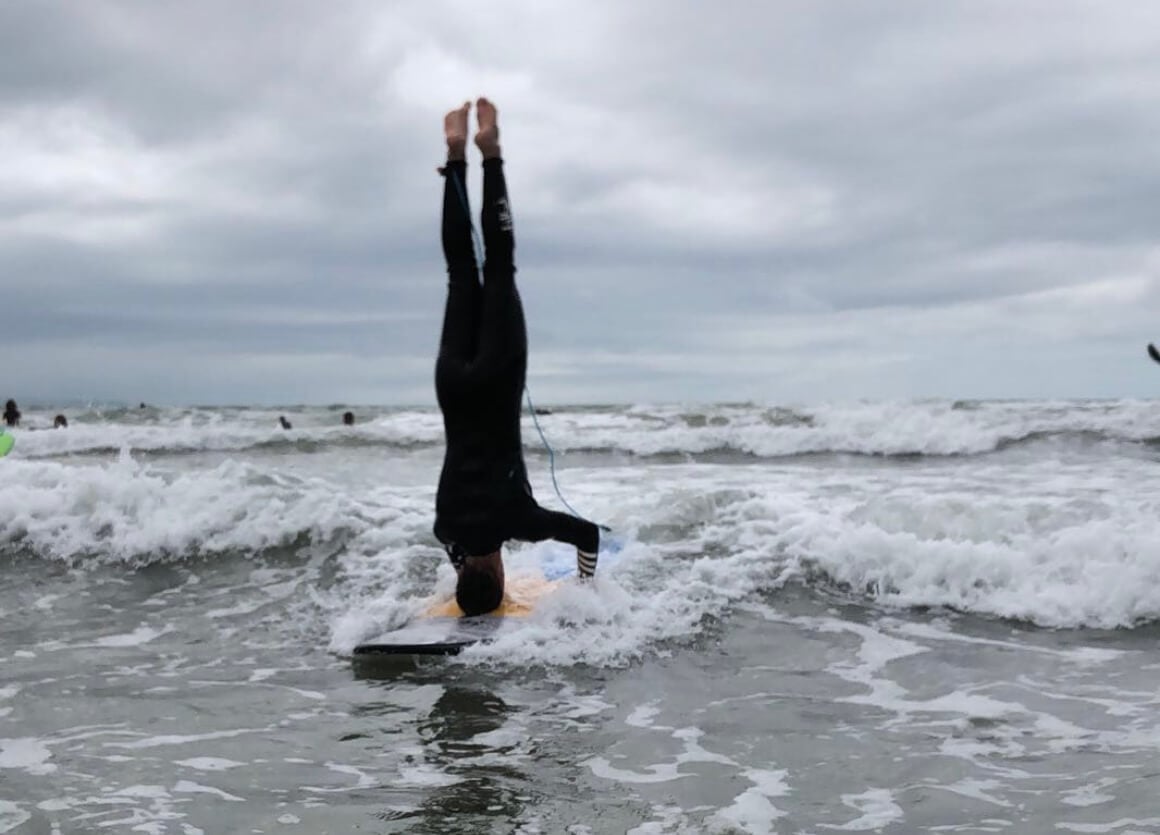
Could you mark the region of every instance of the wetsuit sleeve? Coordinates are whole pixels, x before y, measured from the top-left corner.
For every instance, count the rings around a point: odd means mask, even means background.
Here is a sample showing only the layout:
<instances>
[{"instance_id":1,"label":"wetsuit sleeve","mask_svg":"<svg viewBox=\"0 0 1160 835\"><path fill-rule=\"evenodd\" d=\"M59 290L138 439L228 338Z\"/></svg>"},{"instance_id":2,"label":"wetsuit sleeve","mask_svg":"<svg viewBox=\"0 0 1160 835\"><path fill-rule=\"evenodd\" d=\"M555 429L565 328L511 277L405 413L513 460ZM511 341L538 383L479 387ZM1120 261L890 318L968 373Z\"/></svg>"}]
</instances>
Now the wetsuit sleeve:
<instances>
[{"instance_id":1,"label":"wetsuit sleeve","mask_svg":"<svg viewBox=\"0 0 1160 835\"><path fill-rule=\"evenodd\" d=\"M525 316L515 280L513 224L501 158L483 161L483 206L481 210L481 225L486 256L483 268L484 281L478 352L470 371L473 377L481 381L508 376L513 373L523 380L528 348Z\"/></svg>"},{"instance_id":2,"label":"wetsuit sleeve","mask_svg":"<svg viewBox=\"0 0 1160 835\"><path fill-rule=\"evenodd\" d=\"M449 273L449 290L444 319L437 372L437 388L444 390L477 390L501 380L515 379L521 388L526 369L527 335L525 316L515 280L513 225L501 158L484 160L483 206L480 217L486 255L483 270L484 282L481 288L472 240L465 181L466 163L449 161L443 171L445 179L442 232L442 242Z\"/></svg>"},{"instance_id":3,"label":"wetsuit sleeve","mask_svg":"<svg viewBox=\"0 0 1160 835\"><path fill-rule=\"evenodd\" d=\"M465 373L476 352L480 314L482 306L482 292L471 234L470 217L465 181L466 162L450 160L441 171L445 179L443 201L441 238L448 272L448 293L440 342L436 384L441 395L449 396L455 386L462 384Z\"/></svg>"}]
</instances>

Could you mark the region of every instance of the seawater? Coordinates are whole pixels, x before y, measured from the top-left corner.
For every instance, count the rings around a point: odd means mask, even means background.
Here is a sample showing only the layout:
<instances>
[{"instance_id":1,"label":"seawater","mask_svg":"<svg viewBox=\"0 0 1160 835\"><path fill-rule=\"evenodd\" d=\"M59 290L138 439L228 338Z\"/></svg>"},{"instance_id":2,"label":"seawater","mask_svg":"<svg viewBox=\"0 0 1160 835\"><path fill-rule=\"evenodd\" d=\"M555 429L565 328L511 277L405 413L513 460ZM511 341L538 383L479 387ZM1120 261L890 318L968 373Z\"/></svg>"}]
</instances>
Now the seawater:
<instances>
[{"instance_id":1,"label":"seawater","mask_svg":"<svg viewBox=\"0 0 1160 835\"><path fill-rule=\"evenodd\" d=\"M1001 832L1160 832L1155 762L1160 750L1160 475L1160 403L1146 401L923 402L792 405L557 407L539 420L556 450L559 483L575 508L614 528L624 547L591 587L567 587L546 601L520 637L453 658L370 665L352 663L352 647L408 619L426 596L451 590L453 575L431 533L433 494L442 452L441 418L434 409L355 408L356 426L341 426L343 408L70 409L68 430L47 429L59 408L27 409L14 453L0 461L0 832L395 832L649 833ZM532 483L542 503L558 508L540 440L528 419L523 428ZM512 545L508 571L533 571L551 545Z\"/></svg>"}]
</instances>

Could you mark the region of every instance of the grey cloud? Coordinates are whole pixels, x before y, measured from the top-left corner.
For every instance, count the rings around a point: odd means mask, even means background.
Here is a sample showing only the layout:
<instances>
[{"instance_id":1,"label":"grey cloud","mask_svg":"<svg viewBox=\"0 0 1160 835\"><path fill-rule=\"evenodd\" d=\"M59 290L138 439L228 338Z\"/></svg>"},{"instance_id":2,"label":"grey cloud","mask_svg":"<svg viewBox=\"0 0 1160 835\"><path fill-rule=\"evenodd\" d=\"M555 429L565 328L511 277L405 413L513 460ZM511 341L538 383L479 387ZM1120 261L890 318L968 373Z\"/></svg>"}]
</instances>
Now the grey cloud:
<instances>
[{"instance_id":1,"label":"grey cloud","mask_svg":"<svg viewBox=\"0 0 1160 835\"><path fill-rule=\"evenodd\" d=\"M542 4L519 0L490 4L214 3L53 3L0 5L0 334L5 355L32 354L7 378L10 388L66 397L154 387L128 399L285 401L297 368L314 368L316 389L292 391L309 402L430 398L429 363L440 320L443 268L438 239L440 113L460 99L487 91L500 101L531 340L533 387L553 400L728 399L787 397L1145 393L1154 390L1135 348L1151 337L1146 304L1117 301L1133 281L1157 287L1155 215L1160 204L1159 11L1067 2L902 4L740 3L712 9L693 2ZM1044 373L1061 356L1088 370L1071 376ZM183 384L166 381L166 363L181 369Z\"/></svg>"}]
</instances>

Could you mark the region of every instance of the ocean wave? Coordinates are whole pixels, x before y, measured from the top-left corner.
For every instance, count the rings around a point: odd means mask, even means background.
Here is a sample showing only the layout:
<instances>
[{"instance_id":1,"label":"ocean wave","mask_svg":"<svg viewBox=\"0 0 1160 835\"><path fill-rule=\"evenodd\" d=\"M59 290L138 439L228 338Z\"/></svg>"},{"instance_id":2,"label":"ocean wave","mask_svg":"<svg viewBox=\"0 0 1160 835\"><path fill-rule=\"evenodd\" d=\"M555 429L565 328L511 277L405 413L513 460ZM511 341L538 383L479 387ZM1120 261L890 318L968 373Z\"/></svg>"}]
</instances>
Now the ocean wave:
<instances>
[{"instance_id":1,"label":"ocean wave","mask_svg":"<svg viewBox=\"0 0 1160 835\"><path fill-rule=\"evenodd\" d=\"M750 598L773 596L788 582L845 594L870 606L941 608L991 618L1014 618L1052 628L1127 628L1160 619L1160 487L1151 475L1154 459L1112 447L1099 457L1067 458L1054 450L1008 457L962 453L964 460L913 468L825 460L813 466L734 466L709 462L708 455L734 456L747 431L768 442L769 433L822 434L822 450L834 449L833 437L860 438L859 455L880 455L905 438L912 446L889 454L935 454L934 438L952 448L1035 449L1035 444L1154 444L1159 434L1152 404L977 404L968 409L947 403L822 406L777 413L755 406L557 410L541 418L550 437L586 436L586 448L626 451L625 438L636 439L626 458L573 463L564 482L569 501L586 515L611 526L631 541L621 561L591 590L577 591L549 613L548 640L526 650L528 660L555 663L627 663L658 641L695 639L707 621L727 621L731 608ZM286 455L254 454L166 461L122 449L112 461L4 458L0 492L0 550L68 568L96 565L132 571L151 563L291 554L320 543L333 543L335 556L310 593L333 627L337 652L395 618L452 575L431 532L436 461L394 453L380 461L359 451L326 460L289 445ZM375 418L338 443L437 442L442 429L437 412L405 410ZM157 429L233 438L269 416L178 421ZM292 445L344 430L309 423L326 415L303 411L284 441ZM546 466L529 466L536 494L547 505L555 504ZM664 459L670 444L688 456L693 439L704 446L688 460ZM543 546L514 545L515 567ZM65 436L74 429L23 435Z\"/></svg>"},{"instance_id":2,"label":"ocean wave","mask_svg":"<svg viewBox=\"0 0 1160 835\"><path fill-rule=\"evenodd\" d=\"M1122 443L1149 449L1160 444L1160 405L1144 401L1034 403L932 401L847 404L789 408L742 405L689 408L675 407L591 408L554 409L537 419L552 450L563 455L625 455L644 460L772 460L825 454L889 458L964 457L993 454L1042 443L1082 448L1102 443ZM376 415L353 427L340 426L330 410L289 411L294 429L280 430L275 411L179 411L140 423L75 422L69 430L19 432L18 457L55 459L65 456L109 456L123 451L159 457L205 453L250 454L318 453L363 448L391 453L435 449L443 444L442 422L437 410L398 410ZM536 425L527 415L523 427L526 454L534 457L547 451Z\"/></svg>"},{"instance_id":3,"label":"ocean wave","mask_svg":"<svg viewBox=\"0 0 1160 835\"><path fill-rule=\"evenodd\" d=\"M1123 480L1091 478L1087 484L1065 483L1046 465L1019 474L996 466L955 479L915 478L876 495L858 488L854 477L845 485L822 486L826 501L805 501L800 491L785 488L777 495L763 489L729 505L709 526L705 545L729 554L748 549L783 565L788 579L840 589L875 605L947 609L981 616L1014 619L1052 628L1131 628L1160 619L1160 495Z\"/></svg>"},{"instance_id":4,"label":"ocean wave","mask_svg":"<svg viewBox=\"0 0 1160 835\"><path fill-rule=\"evenodd\" d=\"M1060 430L1056 431L1033 431L1019 437L998 436L988 445L957 449L909 449L902 445L885 448L867 448L867 444L849 444L824 442L786 444L784 448L746 441L710 443L666 445L653 443L583 444L555 443L549 440L553 453L565 456L625 456L647 462L696 462L715 463L777 461L835 456L861 457L910 461L931 458L957 458L986 455L1040 445L1082 449L1105 443L1138 446L1144 449L1160 448L1160 437L1137 439L1114 433ZM249 443L213 441L197 445L115 445L107 444L79 445L67 451L28 453L23 457L32 460L58 460L75 457L96 459L115 457L127 452L146 459L189 456L209 453L248 454L317 454L361 449L389 454L442 449L443 441L389 440L365 437L333 438L303 436L266 439ZM548 449L537 441L525 441L524 452L529 459L548 455Z\"/></svg>"},{"instance_id":5,"label":"ocean wave","mask_svg":"<svg viewBox=\"0 0 1160 835\"><path fill-rule=\"evenodd\" d=\"M5 551L73 564L141 566L227 552L253 553L352 536L382 521L376 509L316 481L264 471L246 463L226 462L212 469L178 473L161 472L126 456L114 463L76 467L48 462L6 462L6 479L0 486L0 543Z\"/></svg>"}]
</instances>

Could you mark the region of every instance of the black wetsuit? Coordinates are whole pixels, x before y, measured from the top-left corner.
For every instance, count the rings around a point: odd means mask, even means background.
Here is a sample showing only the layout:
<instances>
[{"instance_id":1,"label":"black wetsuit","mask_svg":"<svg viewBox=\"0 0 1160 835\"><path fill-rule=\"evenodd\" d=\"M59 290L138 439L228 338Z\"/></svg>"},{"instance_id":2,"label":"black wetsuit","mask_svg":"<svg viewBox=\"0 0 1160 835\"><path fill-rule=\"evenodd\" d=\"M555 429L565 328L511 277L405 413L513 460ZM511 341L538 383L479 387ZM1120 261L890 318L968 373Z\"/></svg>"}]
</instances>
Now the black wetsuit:
<instances>
[{"instance_id":1,"label":"black wetsuit","mask_svg":"<svg viewBox=\"0 0 1160 835\"><path fill-rule=\"evenodd\" d=\"M532 495L523 458L520 419L528 351L524 312L515 283L514 238L501 159L484 160L482 227L486 253L481 287L472 240L464 162L449 162L444 170L442 243L449 273L449 287L435 377L437 398L443 414L447 448L437 493L434 532L456 566L466 557L496 552L507 539L530 541L554 539L570 543L586 554L597 554L600 529L590 521L540 508Z\"/></svg>"}]
</instances>

